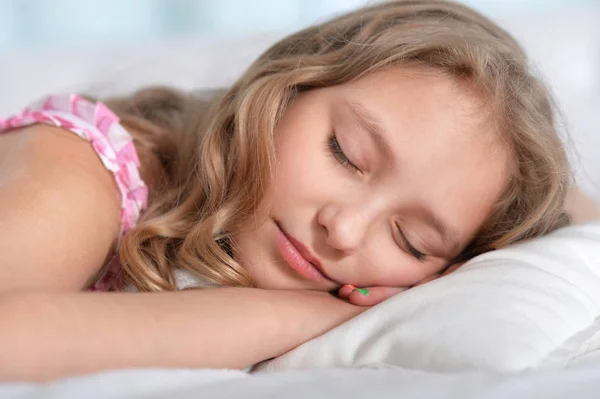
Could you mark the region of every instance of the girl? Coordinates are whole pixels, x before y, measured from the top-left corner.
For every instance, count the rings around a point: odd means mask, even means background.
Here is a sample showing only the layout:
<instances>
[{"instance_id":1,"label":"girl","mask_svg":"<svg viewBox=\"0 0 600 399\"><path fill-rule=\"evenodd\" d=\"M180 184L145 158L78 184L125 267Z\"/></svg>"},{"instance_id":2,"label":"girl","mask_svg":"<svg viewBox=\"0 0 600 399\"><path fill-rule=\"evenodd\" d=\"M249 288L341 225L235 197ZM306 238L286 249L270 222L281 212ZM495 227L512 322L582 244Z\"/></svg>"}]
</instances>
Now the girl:
<instances>
[{"instance_id":1,"label":"girl","mask_svg":"<svg viewBox=\"0 0 600 399\"><path fill-rule=\"evenodd\" d=\"M506 32L469 8L442 0L390 1L362 9L291 35L267 50L232 87L206 99L164 88L142 90L131 97L98 102L73 95L49 97L0 123L0 258L0 376L6 380L40 380L120 367L244 367L277 356L332 328L403 289L428 281L475 255L551 231L567 222L564 203L570 176L566 155L554 125L552 102L544 86L529 73L524 52ZM176 285L182 272L197 279L195 286Z\"/></svg>"}]
</instances>

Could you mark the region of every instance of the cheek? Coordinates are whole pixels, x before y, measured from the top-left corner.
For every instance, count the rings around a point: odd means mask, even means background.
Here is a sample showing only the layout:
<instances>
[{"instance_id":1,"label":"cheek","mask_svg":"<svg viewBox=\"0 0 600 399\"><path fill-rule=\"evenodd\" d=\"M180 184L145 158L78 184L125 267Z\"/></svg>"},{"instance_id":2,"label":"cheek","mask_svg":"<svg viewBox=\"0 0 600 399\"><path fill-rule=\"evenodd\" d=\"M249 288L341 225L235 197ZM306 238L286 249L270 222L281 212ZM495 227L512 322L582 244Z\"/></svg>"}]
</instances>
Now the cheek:
<instances>
[{"instance_id":1,"label":"cheek","mask_svg":"<svg viewBox=\"0 0 600 399\"><path fill-rule=\"evenodd\" d=\"M363 262L361 277L362 283L371 286L381 286L404 287L412 286L443 269L445 262L441 260L432 260L429 262L421 263L400 252L393 250L385 251L381 249L373 252L368 261Z\"/></svg>"},{"instance_id":2,"label":"cheek","mask_svg":"<svg viewBox=\"0 0 600 399\"><path fill-rule=\"evenodd\" d=\"M403 264L397 263L393 266L383 269L377 275L371 276L375 284L372 285L381 286L405 287L414 285L426 277L430 274L420 265L415 265L410 261Z\"/></svg>"},{"instance_id":3,"label":"cheek","mask_svg":"<svg viewBox=\"0 0 600 399\"><path fill-rule=\"evenodd\" d=\"M279 199L288 198L301 198L316 192L323 183L325 179L323 172L325 166L324 163L325 154L317 148L316 143L310 143L309 140L296 140L283 138L277 145L276 149L277 153L277 167L272 189L274 197ZM318 143L318 140L311 140Z\"/></svg>"}]
</instances>

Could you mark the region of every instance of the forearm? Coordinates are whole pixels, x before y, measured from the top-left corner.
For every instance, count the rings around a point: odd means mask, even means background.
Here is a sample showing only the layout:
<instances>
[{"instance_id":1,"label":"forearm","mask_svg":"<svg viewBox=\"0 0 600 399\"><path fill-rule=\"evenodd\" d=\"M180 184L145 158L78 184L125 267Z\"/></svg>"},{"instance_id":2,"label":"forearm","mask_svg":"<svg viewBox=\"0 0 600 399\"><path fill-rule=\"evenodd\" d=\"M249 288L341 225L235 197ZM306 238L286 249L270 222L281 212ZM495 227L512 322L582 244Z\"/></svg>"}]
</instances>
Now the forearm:
<instances>
[{"instance_id":1,"label":"forearm","mask_svg":"<svg viewBox=\"0 0 600 399\"><path fill-rule=\"evenodd\" d=\"M341 304L340 314L317 323L309 323L312 317L320 317L318 308L332 300L319 293L226 288L173 293L119 294L78 293L52 294L22 294L5 297L0 303L0 380L43 380L110 369L133 367L180 367L243 368L263 360L280 355L309 339L319 335L350 317L348 312L355 312L349 305Z\"/></svg>"}]
</instances>

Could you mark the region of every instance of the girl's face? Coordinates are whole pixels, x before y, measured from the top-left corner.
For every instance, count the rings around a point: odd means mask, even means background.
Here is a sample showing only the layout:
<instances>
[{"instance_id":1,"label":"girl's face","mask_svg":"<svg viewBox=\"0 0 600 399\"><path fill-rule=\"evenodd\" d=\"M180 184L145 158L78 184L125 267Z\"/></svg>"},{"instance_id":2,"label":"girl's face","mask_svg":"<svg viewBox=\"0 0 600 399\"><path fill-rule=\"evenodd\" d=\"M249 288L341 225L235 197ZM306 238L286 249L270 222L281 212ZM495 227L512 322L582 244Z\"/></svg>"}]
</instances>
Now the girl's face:
<instances>
[{"instance_id":1,"label":"girl's face","mask_svg":"<svg viewBox=\"0 0 600 399\"><path fill-rule=\"evenodd\" d=\"M411 68L403 68L374 73L351 83L301 93L279 123L276 149L278 162L276 173L257 214L232 235L235 259L253 276L258 287L272 289L309 289L330 291L346 283L356 286L411 286L443 269L470 242L498 200L508 178L507 153L499 142L497 133L486 122L480 100L466 86L449 77Z\"/></svg>"}]
</instances>

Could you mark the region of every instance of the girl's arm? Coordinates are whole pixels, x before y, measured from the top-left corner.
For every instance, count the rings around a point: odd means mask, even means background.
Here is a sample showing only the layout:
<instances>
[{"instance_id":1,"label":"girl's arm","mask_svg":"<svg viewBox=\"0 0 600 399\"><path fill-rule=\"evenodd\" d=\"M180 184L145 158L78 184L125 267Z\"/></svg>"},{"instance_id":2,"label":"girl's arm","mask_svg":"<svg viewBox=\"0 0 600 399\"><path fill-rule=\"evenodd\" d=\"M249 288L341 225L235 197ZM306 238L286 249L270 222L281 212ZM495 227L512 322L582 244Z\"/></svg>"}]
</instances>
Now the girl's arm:
<instances>
[{"instance_id":1,"label":"girl's arm","mask_svg":"<svg viewBox=\"0 0 600 399\"><path fill-rule=\"evenodd\" d=\"M244 368L256 363L282 354L346 321L365 310L321 292L299 291L270 291L248 288L220 288L170 293L19 293L4 295L0 300L0 381L39 381L111 369L142 367L221 368Z\"/></svg>"}]
</instances>

